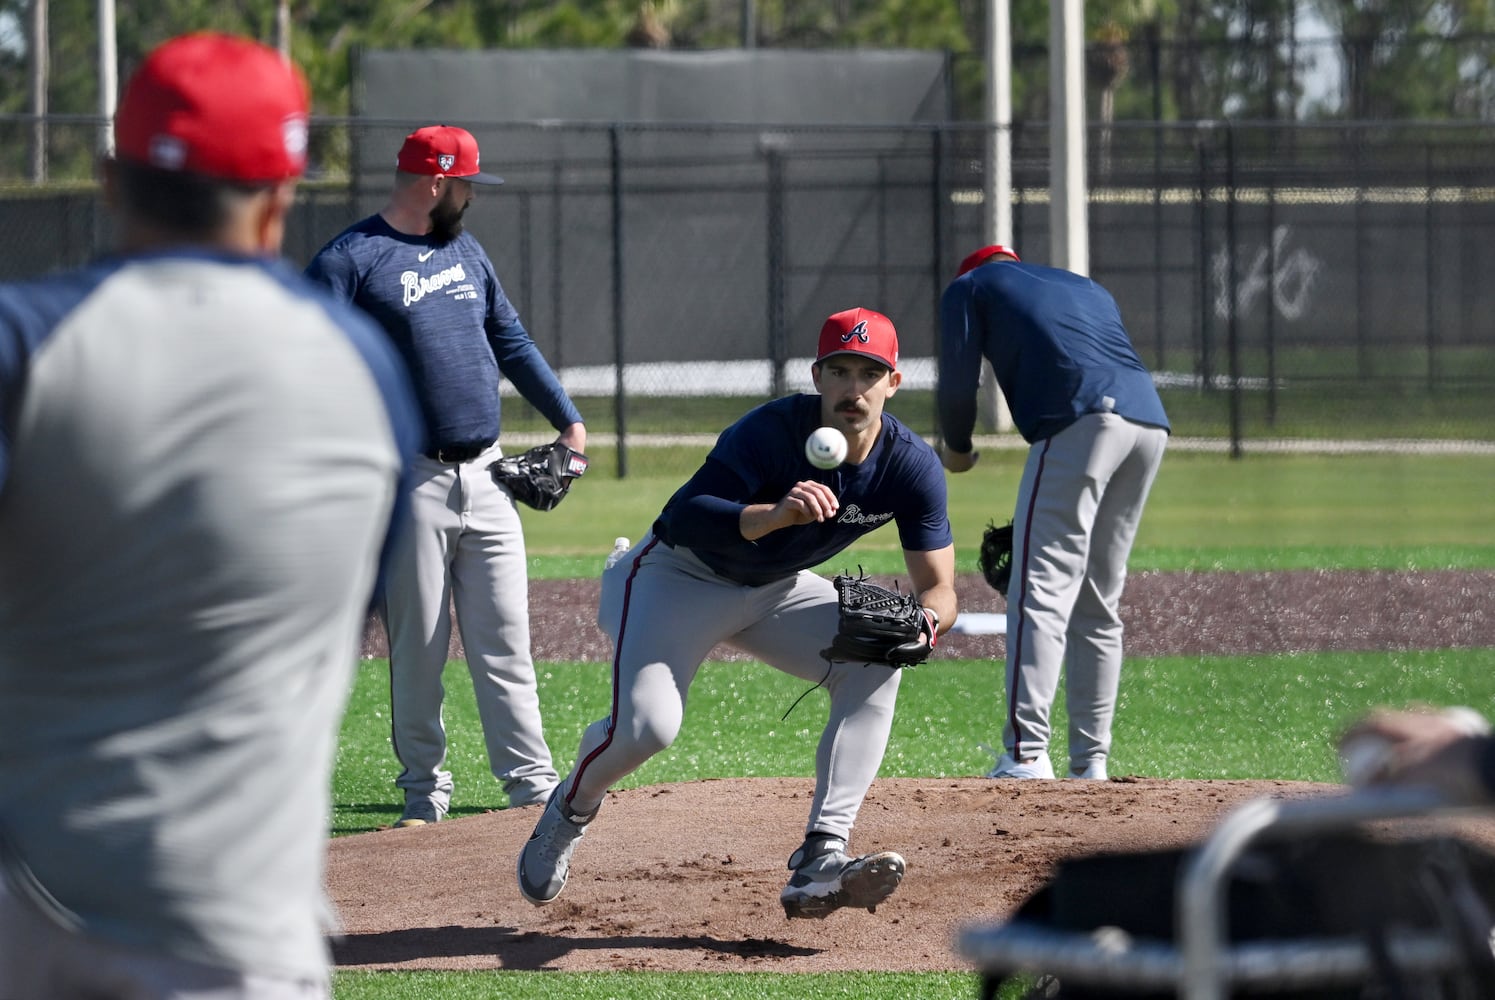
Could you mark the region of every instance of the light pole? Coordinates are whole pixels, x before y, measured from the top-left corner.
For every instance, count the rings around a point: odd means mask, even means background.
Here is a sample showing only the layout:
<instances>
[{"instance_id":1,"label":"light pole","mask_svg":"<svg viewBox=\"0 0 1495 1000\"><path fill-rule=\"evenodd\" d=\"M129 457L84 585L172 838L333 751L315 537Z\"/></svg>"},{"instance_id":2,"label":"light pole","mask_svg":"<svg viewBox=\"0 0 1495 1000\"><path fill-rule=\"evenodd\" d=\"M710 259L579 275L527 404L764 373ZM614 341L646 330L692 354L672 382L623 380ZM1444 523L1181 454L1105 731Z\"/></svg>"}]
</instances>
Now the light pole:
<instances>
[{"instance_id":1,"label":"light pole","mask_svg":"<svg viewBox=\"0 0 1495 1000\"><path fill-rule=\"evenodd\" d=\"M99 113L102 120L99 142L101 156L110 157L114 153L112 123L117 104L118 76L115 0L98 0L98 49Z\"/></svg>"}]
</instances>

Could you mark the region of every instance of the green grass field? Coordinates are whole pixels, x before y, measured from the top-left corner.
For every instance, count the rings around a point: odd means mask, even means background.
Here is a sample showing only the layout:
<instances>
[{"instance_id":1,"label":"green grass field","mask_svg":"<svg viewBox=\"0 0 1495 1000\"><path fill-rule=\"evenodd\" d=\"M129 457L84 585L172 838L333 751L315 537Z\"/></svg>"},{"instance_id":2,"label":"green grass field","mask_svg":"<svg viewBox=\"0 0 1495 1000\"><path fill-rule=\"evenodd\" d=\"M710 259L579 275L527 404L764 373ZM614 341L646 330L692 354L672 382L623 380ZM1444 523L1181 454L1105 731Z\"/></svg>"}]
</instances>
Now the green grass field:
<instances>
[{"instance_id":1,"label":"green grass field","mask_svg":"<svg viewBox=\"0 0 1495 1000\"><path fill-rule=\"evenodd\" d=\"M1297 568L1388 569L1495 568L1495 455L1251 455L1237 461L1216 454L1178 451L1167 455L1151 495L1130 563L1131 572L1150 570L1248 571ZM561 578L595 575L617 535L638 539L685 476L636 474L619 481L610 455L599 453L589 473L554 512L523 512L533 578ZM1025 453L1020 450L987 451L970 473L946 476L960 570L974 571L976 546L987 521L1011 516ZM889 527L868 536L841 556L841 561L864 564L870 572L897 572L903 567L895 532ZM692 468L705 454L699 448L691 456Z\"/></svg>"},{"instance_id":2,"label":"green grass field","mask_svg":"<svg viewBox=\"0 0 1495 1000\"><path fill-rule=\"evenodd\" d=\"M1237 462L1215 455L1177 453L1166 458L1132 559L1132 569L1257 570L1293 568L1495 568L1495 458L1485 456L1255 456ZM1419 701L1466 704L1495 715L1495 649L1130 659L1123 674L1112 772L1170 778L1337 780L1333 736L1346 721L1376 704ZM918 1000L969 1000L977 994L974 974L889 975L444 973L396 974L341 972L334 982L338 1000L403 1000L407 998L692 998L909 997ZM809 776L820 705L810 699L779 721L804 685L759 664L710 663L699 674L679 741L629 778L623 787L733 776ZM904 685L883 776L932 777L984 774L999 736L998 662L935 659ZM594 575L615 534L638 537L679 482L676 476L611 480L596 469L557 511L526 516L534 577ZM371 830L399 815L388 735L387 664L377 660L362 663L344 726L334 782L334 835ZM583 728L608 709L608 676L600 664L543 663L540 690L547 731L559 767L568 769ZM489 774L465 669L449 665L446 713L460 814L504 807L504 796ZM949 477L961 568L971 570L974 541L987 520L1011 508L1021 456L998 452L965 476ZM845 556L875 572L901 571L895 536L885 529ZM1056 709L1055 732L1063 734L1062 697ZM1274 738L1259 738L1269 722Z\"/></svg>"}]
</instances>

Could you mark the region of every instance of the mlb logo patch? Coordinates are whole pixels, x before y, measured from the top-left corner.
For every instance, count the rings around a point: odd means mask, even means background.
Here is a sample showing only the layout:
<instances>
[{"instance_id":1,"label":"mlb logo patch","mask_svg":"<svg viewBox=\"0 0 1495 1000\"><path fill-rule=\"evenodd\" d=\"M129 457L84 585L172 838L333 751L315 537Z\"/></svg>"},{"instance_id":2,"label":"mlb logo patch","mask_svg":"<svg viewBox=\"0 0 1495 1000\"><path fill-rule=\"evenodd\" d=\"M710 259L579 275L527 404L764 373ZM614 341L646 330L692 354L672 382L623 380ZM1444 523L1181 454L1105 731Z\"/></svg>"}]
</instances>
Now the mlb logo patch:
<instances>
[{"instance_id":1,"label":"mlb logo patch","mask_svg":"<svg viewBox=\"0 0 1495 1000\"><path fill-rule=\"evenodd\" d=\"M437 159L439 168L443 172L449 172L455 163L455 154L439 154Z\"/></svg>"}]
</instances>

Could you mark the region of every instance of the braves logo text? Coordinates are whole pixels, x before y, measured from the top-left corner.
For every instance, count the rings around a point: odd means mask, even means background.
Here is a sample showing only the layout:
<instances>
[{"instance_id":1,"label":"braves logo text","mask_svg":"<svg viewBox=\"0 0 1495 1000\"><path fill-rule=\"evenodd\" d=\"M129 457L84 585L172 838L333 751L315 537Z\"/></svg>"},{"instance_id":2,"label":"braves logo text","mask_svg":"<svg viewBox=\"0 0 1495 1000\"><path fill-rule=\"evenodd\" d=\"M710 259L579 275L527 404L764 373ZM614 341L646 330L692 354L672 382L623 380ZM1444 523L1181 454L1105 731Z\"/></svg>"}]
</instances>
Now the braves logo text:
<instances>
[{"instance_id":1,"label":"braves logo text","mask_svg":"<svg viewBox=\"0 0 1495 1000\"><path fill-rule=\"evenodd\" d=\"M884 513L863 513L857 505L851 504L844 508L836 519L836 523L878 525L892 519L894 515L890 512Z\"/></svg>"},{"instance_id":2,"label":"braves logo text","mask_svg":"<svg viewBox=\"0 0 1495 1000\"><path fill-rule=\"evenodd\" d=\"M428 276L423 276L414 271L406 271L401 274L401 281L404 305L408 307L421 300L428 294L438 291L455 282L466 280L465 270L460 263Z\"/></svg>"}]
</instances>

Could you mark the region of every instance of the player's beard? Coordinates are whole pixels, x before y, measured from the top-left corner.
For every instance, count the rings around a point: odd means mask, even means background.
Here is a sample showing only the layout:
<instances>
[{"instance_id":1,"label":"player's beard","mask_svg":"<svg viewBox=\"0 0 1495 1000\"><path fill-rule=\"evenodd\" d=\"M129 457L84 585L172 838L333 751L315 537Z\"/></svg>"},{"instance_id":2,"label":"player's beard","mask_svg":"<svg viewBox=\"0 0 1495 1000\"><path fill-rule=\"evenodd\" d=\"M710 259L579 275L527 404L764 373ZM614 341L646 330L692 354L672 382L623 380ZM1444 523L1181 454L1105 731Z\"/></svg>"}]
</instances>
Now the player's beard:
<instances>
[{"instance_id":1,"label":"player's beard","mask_svg":"<svg viewBox=\"0 0 1495 1000\"><path fill-rule=\"evenodd\" d=\"M431 222L430 238L441 244L451 242L463 232L463 216L467 207L467 201L459 202L450 196L453 190L449 188L432 208L429 214Z\"/></svg>"}]
</instances>

